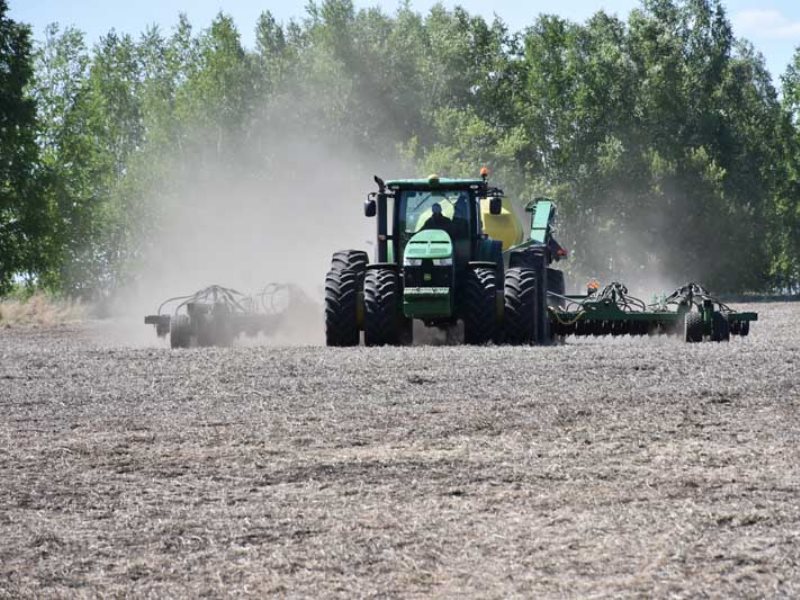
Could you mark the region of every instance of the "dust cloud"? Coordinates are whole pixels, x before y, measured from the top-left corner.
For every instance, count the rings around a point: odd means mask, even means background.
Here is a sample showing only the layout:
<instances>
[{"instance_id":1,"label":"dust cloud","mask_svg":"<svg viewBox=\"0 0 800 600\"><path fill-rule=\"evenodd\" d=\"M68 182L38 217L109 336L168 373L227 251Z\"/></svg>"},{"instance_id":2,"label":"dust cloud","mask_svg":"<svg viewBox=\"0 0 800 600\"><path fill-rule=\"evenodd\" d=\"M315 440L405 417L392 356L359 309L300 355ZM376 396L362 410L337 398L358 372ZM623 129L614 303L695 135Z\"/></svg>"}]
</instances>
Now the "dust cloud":
<instances>
[{"instance_id":1,"label":"dust cloud","mask_svg":"<svg viewBox=\"0 0 800 600\"><path fill-rule=\"evenodd\" d=\"M632 206L622 215L600 206L583 207L584 213L575 217L576 221L580 220L581 230L594 232L587 238L576 239L570 233L575 230L563 215L559 218L561 227L566 233L563 240L570 253L569 258L552 266L565 269L567 293L585 293L586 283L596 278L603 287L613 282L624 283L631 294L648 303L655 301L659 296L670 293L680 286L693 279L695 274L678 270L670 259L666 236L668 219L656 198L638 205L631 201ZM617 190L618 194L629 196L624 190ZM555 236L562 241L558 231Z\"/></svg>"},{"instance_id":2,"label":"dust cloud","mask_svg":"<svg viewBox=\"0 0 800 600\"><path fill-rule=\"evenodd\" d=\"M115 303L121 341L136 344L166 344L156 338L153 328L142 325L143 315L155 312L161 302L172 296L186 295L213 284L236 289L246 294L255 294L271 282L291 285L291 300L283 327L275 336L257 338L256 343L313 344L324 343L323 297L324 279L333 251L349 248L363 249L371 254L376 222L363 216L363 200L375 187L372 175L397 176L401 163L372 159L339 143L304 139L300 136L288 136L284 139L275 139L268 168L249 169L222 159L216 167L182 164L167 186L173 191L157 199L162 214L134 282Z\"/></svg>"}]
</instances>

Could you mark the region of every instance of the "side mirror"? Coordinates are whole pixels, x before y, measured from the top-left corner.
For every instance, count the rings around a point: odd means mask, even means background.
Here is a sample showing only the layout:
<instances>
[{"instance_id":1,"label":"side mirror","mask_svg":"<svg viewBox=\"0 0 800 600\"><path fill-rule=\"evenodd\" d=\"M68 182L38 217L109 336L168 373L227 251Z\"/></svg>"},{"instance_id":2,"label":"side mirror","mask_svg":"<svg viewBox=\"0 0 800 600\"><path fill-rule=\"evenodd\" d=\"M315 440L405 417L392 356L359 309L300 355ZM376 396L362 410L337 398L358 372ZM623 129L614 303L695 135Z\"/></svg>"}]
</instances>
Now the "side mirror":
<instances>
[{"instance_id":1,"label":"side mirror","mask_svg":"<svg viewBox=\"0 0 800 600\"><path fill-rule=\"evenodd\" d=\"M377 208L376 202L373 198L368 198L364 203L364 213L366 217L370 218L376 216Z\"/></svg>"},{"instance_id":2,"label":"side mirror","mask_svg":"<svg viewBox=\"0 0 800 600\"><path fill-rule=\"evenodd\" d=\"M502 210L502 198L498 197L491 197L490 200L490 215L497 215L501 214Z\"/></svg>"}]
</instances>

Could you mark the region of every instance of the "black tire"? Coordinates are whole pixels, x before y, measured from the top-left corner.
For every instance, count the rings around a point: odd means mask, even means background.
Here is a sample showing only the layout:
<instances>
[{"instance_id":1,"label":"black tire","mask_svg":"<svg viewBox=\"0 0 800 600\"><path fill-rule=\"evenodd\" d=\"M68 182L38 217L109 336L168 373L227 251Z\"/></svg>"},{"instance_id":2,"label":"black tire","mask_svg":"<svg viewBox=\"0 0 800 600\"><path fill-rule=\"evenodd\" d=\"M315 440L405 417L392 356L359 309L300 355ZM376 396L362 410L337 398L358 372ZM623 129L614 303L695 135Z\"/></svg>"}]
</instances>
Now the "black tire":
<instances>
[{"instance_id":1,"label":"black tire","mask_svg":"<svg viewBox=\"0 0 800 600\"><path fill-rule=\"evenodd\" d=\"M740 321L735 320L730 322L729 321L730 334L734 336L736 336L740 335Z\"/></svg>"},{"instance_id":2,"label":"black tire","mask_svg":"<svg viewBox=\"0 0 800 600\"><path fill-rule=\"evenodd\" d=\"M697 343L703 341L703 319L701 313L697 312L689 312L685 314L684 321L684 338L687 343Z\"/></svg>"},{"instance_id":3,"label":"black tire","mask_svg":"<svg viewBox=\"0 0 800 600\"><path fill-rule=\"evenodd\" d=\"M189 348L191 335L189 316L181 313L177 315L173 315L170 321L170 344L171 348Z\"/></svg>"},{"instance_id":4,"label":"black tire","mask_svg":"<svg viewBox=\"0 0 800 600\"><path fill-rule=\"evenodd\" d=\"M749 335L750 325L750 321L741 321L740 323L739 330L739 334L741 337L745 337Z\"/></svg>"},{"instance_id":5,"label":"black tire","mask_svg":"<svg viewBox=\"0 0 800 600\"><path fill-rule=\"evenodd\" d=\"M714 312L712 320L712 333L711 340L717 342L726 342L730 340L730 326L726 317L720 313Z\"/></svg>"},{"instance_id":6,"label":"black tire","mask_svg":"<svg viewBox=\"0 0 800 600\"><path fill-rule=\"evenodd\" d=\"M506 271L504 281L504 292L505 302L504 319L505 341L510 344L516 345L532 343L534 338L535 320L535 309L536 279L534 271L526 268L511 268Z\"/></svg>"},{"instance_id":7,"label":"black tire","mask_svg":"<svg viewBox=\"0 0 800 600\"><path fill-rule=\"evenodd\" d=\"M325 319L326 345L330 347L350 347L359 345L359 331L357 315L358 298L361 276L357 271L349 269L333 269L326 275L325 290Z\"/></svg>"},{"instance_id":8,"label":"black tire","mask_svg":"<svg viewBox=\"0 0 800 600\"><path fill-rule=\"evenodd\" d=\"M334 253L331 262L331 270L353 270L362 275L366 269L369 260L366 252L358 250L342 250Z\"/></svg>"},{"instance_id":9,"label":"black tire","mask_svg":"<svg viewBox=\"0 0 800 600\"><path fill-rule=\"evenodd\" d=\"M405 329L401 321L405 321L400 313L400 287L397 273L392 269L371 269L366 272L364 280L364 337L366 346L398 345L402 342L401 335Z\"/></svg>"},{"instance_id":10,"label":"black tire","mask_svg":"<svg viewBox=\"0 0 800 600\"><path fill-rule=\"evenodd\" d=\"M497 309L496 276L495 270L488 268L476 268L466 270L463 291L462 317L464 325L464 343L471 345L486 345L497 337Z\"/></svg>"},{"instance_id":11,"label":"black tire","mask_svg":"<svg viewBox=\"0 0 800 600\"><path fill-rule=\"evenodd\" d=\"M551 268L547 268L547 286L548 292L552 292L560 296L564 296L566 293L565 279L563 271ZM563 307L566 303L563 298L552 297L548 295L548 306Z\"/></svg>"}]
</instances>

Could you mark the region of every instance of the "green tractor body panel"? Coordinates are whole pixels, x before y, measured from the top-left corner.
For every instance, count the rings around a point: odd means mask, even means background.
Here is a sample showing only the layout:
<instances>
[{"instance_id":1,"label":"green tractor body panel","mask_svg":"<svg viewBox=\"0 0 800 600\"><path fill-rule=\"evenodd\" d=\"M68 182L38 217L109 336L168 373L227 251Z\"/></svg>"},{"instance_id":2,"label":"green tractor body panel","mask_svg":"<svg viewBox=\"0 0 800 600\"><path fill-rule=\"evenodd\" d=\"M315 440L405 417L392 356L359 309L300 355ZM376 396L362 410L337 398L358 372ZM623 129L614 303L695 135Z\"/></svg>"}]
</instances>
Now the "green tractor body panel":
<instances>
[{"instance_id":1,"label":"green tractor body panel","mask_svg":"<svg viewBox=\"0 0 800 600\"><path fill-rule=\"evenodd\" d=\"M404 254L404 279L406 283L403 290L403 313L407 318L428 319L450 318L453 313L453 245L450 237L445 231L434 229L419 231L407 243Z\"/></svg>"}]
</instances>

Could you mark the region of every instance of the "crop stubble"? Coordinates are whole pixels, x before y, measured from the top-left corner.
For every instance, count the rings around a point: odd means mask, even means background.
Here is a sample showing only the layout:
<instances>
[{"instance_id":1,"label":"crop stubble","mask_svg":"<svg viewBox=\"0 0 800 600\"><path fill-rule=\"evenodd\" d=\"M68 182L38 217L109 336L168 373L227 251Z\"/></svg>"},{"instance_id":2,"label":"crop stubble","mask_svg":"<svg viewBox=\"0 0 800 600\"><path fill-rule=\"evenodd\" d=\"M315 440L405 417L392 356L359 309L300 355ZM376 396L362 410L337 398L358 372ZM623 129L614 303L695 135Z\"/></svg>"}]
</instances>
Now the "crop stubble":
<instances>
[{"instance_id":1,"label":"crop stubble","mask_svg":"<svg viewBox=\"0 0 800 600\"><path fill-rule=\"evenodd\" d=\"M259 347L173 351L163 348L126 348L102 342L102 327L2 330L0 345L0 597L124 595L175 597L224 594L454 596L467 592L482 596L701 595L800 595L800 326L800 304L759 305L763 317L746 340L689 346L672 339L614 339L575 341L553 348L497 348L429 347L337 350L311 347Z\"/></svg>"}]
</instances>

